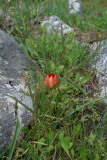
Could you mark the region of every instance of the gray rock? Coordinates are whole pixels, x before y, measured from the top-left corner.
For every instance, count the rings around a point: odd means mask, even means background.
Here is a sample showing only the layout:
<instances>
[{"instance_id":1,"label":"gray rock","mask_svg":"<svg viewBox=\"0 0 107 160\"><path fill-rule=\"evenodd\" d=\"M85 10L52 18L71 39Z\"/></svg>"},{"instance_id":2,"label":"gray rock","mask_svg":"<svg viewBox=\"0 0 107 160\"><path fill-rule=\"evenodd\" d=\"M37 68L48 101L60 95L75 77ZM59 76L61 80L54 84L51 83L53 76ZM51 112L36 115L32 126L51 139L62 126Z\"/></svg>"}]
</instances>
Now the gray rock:
<instances>
[{"instance_id":1,"label":"gray rock","mask_svg":"<svg viewBox=\"0 0 107 160\"><path fill-rule=\"evenodd\" d=\"M92 49L93 47L93 50L97 49L99 54L95 58L93 67L97 68L96 69L96 75L98 80L100 93L100 97L105 97L104 100L105 103L107 103L107 40L105 40L101 42L94 43Z\"/></svg>"},{"instance_id":2,"label":"gray rock","mask_svg":"<svg viewBox=\"0 0 107 160\"><path fill-rule=\"evenodd\" d=\"M77 13L82 14L82 5L81 0L68 0L67 2L67 6L69 14L73 14Z\"/></svg>"},{"instance_id":3,"label":"gray rock","mask_svg":"<svg viewBox=\"0 0 107 160\"><path fill-rule=\"evenodd\" d=\"M20 128L25 127L23 126L28 125L31 119L31 113L18 103L18 108L16 111L15 106L15 101L7 96L7 94L17 98L29 107L32 108L32 103L31 98L19 92L20 89L22 89L27 92L27 88L25 88L25 83L22 76L21 75L24 71L21 69L26 67L23 65L28 63L28 60L22 51L19 47L15 40L8 35L2 31L0 31L0 150L1 150L10 143L10 141L12 138L14 132L15 126L15 121L18 117L20 121Z\"/></svg>"},{"instance_id":4,"label":"gray rock","mask_svg":"<svg viewBox=\"0 0 107 160\"><path fill-rule=\"evenodd\" d=\"M46 27L48 33L52 33L50 32L56 33L60 35L63 33L63 34L67 34L69 32L73 32L74 30L74 29L65 24L65 23L56 16L51 16L49 17L45 17L43 21L42 20L41 25Z\"/></svg>"}]
</instances>

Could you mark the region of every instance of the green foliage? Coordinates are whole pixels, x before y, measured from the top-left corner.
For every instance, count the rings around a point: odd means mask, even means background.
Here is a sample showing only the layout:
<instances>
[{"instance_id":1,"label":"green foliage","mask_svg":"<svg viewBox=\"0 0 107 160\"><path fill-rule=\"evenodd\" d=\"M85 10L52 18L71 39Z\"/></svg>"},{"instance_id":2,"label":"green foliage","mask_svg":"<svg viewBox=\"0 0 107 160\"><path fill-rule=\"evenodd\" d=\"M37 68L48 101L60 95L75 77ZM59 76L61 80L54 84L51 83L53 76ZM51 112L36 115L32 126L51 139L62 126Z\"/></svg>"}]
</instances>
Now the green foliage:
<instances>
[{"instance_id":1,"label":"green foliage","mask_svg":"<svg viewBox=\"0 0 107 160\"><path fill-rule=\"evenodd\" d=\"M64 137L64 131L61 131L59 137L59 141L61 146L70 158L70 154L69 151L71 148L73 144L74 143L70 142L70 137Z\"/></svg>"},{"instance_id":2,"label":"green foliage","mask_svg":"<svg viewBox=\"0 0 107 160\"><path fill-rule=\"evenodd\" d=\"M13 153L15 149L16 142L19 132L20 123L18 119L16 122L16 126L15 131L14 133L12 142L9 153L9 160L12 160Z\"/></svg>"},{"instance_id":3,"label":"green foliage","mask_svg":"<svg viewBox=\"0 0 107 160\"><path fill-rule=\"evenodd\" d=\"M98 52L94 52L93 56L88 55L89 49L86 45L82 46L81 43L77 43L74 37L75 33L65 35L60 37L55 34L47 34L46 28L40 26L39 22L43 16L57 15L62 20L70 26L79 27L77 28L84 31L93 30L106 33L107 20L107 12L105 8L101 9L98 4L101 4L100 0L95 3L91 1L87 2L83 0L83 16L75 15L68 15L66 7L66 1L64 0L27 0L18 1L14 0L9 2L2 2L0 7L8 12L13 21L13 25L5 29L15 36L18 42L24 51L27 57L31 58L32 63L29 67L25 69L25 74L24 76L28 93L21 91L21 93L31 97L33 104L33 110L16 98L8 96L16 101L16 110L18 102L32 113L32 120L30 126L21 129L22 134L24 134L19 145L15 147L17 137L19 128L19 123L17 122L14 139L12 145L9 150L9 155L7 150L3 151L0 158L4 160L8 157L18 160L33 159L42 160L50 159L66 160L64 159L78 160L95 160L106 159L107 155L107 147L105 138L107 119L107 110L103 103L99 108L99 101L102 99L94 98L91 91L93 79L93 75L88 67ZM46 87L44 81L47 73L58 74L58 82L57 87L50 90ZM103 117L99 110L104 107ZM6 25L2 19L0 24L4 23L4 30ZM36 24L34 23L34 19L36 19ZM101 11L101 15L97 14Z\"/></svg>"}]
</instances>

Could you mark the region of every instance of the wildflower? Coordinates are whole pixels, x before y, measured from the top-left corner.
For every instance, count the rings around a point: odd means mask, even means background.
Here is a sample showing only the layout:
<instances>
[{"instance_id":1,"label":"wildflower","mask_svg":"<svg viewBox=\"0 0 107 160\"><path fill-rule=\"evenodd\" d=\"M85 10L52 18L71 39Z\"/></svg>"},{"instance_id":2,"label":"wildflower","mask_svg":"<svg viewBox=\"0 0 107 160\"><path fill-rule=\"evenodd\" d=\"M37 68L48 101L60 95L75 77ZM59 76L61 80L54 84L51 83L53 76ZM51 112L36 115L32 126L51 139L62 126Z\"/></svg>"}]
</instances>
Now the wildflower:
<instances>
[{"instance_id":1,"label":"wildflower","mask_svg":"<svg viewBox=\"0 0 107 160\"><path fill-rule=\"evenodd\" d=\"M101 12L98 12L98 16L102 15L101 14Z\"/></svg>"},{"instance_id":2,"label":"wildflower","mask_svg":"<svg viewBox=\"0 0 107 160\"><path fill-rule=\"evenodd\" d=\"M51 75L48 73L45 80L46 86L49 88L54 88L57 84L58 80L57 76L58 77L57 73L55 76L53 73Z\"/></svg>"}]
</instances>

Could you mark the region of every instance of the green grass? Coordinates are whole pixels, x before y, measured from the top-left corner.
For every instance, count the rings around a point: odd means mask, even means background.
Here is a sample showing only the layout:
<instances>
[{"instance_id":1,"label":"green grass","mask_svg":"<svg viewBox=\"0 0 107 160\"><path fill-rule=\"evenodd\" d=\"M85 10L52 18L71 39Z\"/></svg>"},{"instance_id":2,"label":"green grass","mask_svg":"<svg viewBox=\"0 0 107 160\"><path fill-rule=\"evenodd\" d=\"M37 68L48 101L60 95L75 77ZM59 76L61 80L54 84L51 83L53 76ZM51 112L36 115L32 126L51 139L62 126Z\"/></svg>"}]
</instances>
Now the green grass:
<instances>
[{"instance_id":1,"label":"green grass","mask_svg":"<svg viewBox=\"0 0 107 160\"><path fill-rule=\"evenodd\" d=\"M75 15L68 15L66 7L66 0L46 0L44 1L40 0L36 1L32 0L24 0L20 1L0 2L0 8L6 11L6 13L12 18L12 23L9 27L6 22L1 18L0 27L11 34L18 42L23 49L27 57L30 57L32 61L32 65L26 70L24 78L29 89L29 93L23 93L30 96L32 99L34 107L33 115L31 123L29 127L25 127L20 131L25 134L21 139L20 144L14 145L14 153L10 151L11 155L13 155L12 159L19 160L59 160L106 160L107 156L106 132L107 116L106 104L100 104L100 100L93 96L94 89L93 85L95 73L90 70L93 59L97 54L97 50L92 56L89 56L89 50L87 46L81 46L81 44L76 45L75 37L75 33L60 37L54 34L50 35L46 33L46 29L33 23L34 18L38 18L38 22L44 16L56 15L69 25L79 29L81 33L93 30L102 34L106 34L107 18L107 13L104 1L103 2L98 0L93 3L93 1L86 2L85 0L83 2L83 16ZM58 74L58 83L56 87L51 90L46 87L44 81L47 73ZM4 160L9 158L8 149L2 152L0 158ZM22 105L29 110L29 107L17 100ZM102 12L99 17L98 12ZM31 93L33 89L34 93Z\"/></svg>"}]
</instances>

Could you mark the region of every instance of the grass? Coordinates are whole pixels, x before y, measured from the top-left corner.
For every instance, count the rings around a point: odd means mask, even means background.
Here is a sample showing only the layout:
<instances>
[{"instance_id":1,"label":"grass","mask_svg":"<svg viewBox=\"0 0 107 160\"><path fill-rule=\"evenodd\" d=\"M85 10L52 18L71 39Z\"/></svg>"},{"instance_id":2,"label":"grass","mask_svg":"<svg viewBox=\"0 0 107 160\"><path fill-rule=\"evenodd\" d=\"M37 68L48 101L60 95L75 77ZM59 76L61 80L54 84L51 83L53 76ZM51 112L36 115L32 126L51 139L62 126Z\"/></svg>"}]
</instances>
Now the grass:
<instances>
[{"instance_id":1,"label":"grass","mask_svg":"<svg viewBox=\"0 0 107 160\"><path fill-rule=\"evenodd\" d=\"M83 0L83 16L75 15L68 15L66 7L66 0L47 0L43 1L41 0L35 1L33 0L9 1L0 2L0 7L10 16L12 20L9 26L6 20L2 18L0 24L1 28L12 35L17 40L24 51L27 57L31 58L32 63L26 71L24 77L24 78L29 89L29 93L23 93L28 95L32 98L34 109L32 112L33 116L30 126L21 129L21 132L24 133L24 137L21 137L21 143L16 145L13 145L10 159L21 160L52 160L102 160L106 160L107 156L106 132L107 114L106 104L102 104L98 98L92 96L95 91L94 85L98 85L95 82L95 75L94 68L92 72L90 65L93 63L93 58L97 55L97 51L93 53L93 56L89 55L89 50L87 46L81 46L81 44L77 45L75 39L87 42L91 42L105 39L107 20L107 13L105 5L105 1L96 0L94 4L92 1L87 2ZM38 24L34 24L34 18L36 18L39 23L43 16L49 16L51 15L56 15L69 25L74 27L75 33L69 34L61 37L61 38L54 34L48 35L45 29ZM44 81L47 73L58 74L58 83L56 87L51 90L45 87ZM4 160L9 158L8 152L8 148L2 152L0 158ZM16 125L16 131L14 141L16 141L18 134ZM22 105L29 110L29 106L26 106L16 99ZM91 31L96 36L94 37L90 36ZM101 15L97 14L101 11ZM31 92L33 88L34 93Z\"/></svg>"}]
</instances>

